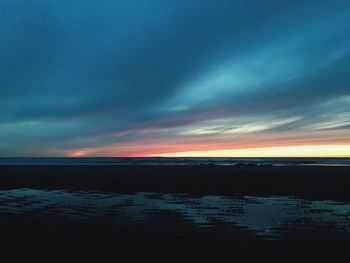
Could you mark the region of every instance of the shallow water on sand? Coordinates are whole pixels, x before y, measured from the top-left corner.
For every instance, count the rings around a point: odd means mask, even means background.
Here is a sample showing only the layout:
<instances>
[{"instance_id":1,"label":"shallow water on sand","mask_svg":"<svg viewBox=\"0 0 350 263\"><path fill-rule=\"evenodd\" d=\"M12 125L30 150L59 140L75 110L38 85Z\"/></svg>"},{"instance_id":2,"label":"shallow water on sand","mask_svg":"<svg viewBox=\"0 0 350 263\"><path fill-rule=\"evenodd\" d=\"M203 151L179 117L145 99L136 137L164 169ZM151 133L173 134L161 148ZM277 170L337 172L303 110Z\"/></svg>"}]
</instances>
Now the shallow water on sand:
<instances>
[{"instance_id":1,"label":"shallow water on sand","mask_svg":"<svg viewBox=\"0 0 350 263\"><path fill-rule=\"evenodd\" d=\"M148 192L130 193L126 194L103 192L87 191L46 190L26 188L22 189L0 190L0 216L16 214L38 218L42 217L56 219L63 219L75 222L88 222L92 220L102 221L106 219L113 224L168 224L180 227L189 224L210 232L223 225L228 230L244 230L264 239L279 239L289 232L314 229L317 231L324 230L336 232L348 236L350 235L350 203L344 203L327 200L313 201L287 196L272 196L268 197L246 196L193 196L186 194L164 194ZM161 215L165 214L177 215L175 220Z\"/></svg>"}]
</instances>

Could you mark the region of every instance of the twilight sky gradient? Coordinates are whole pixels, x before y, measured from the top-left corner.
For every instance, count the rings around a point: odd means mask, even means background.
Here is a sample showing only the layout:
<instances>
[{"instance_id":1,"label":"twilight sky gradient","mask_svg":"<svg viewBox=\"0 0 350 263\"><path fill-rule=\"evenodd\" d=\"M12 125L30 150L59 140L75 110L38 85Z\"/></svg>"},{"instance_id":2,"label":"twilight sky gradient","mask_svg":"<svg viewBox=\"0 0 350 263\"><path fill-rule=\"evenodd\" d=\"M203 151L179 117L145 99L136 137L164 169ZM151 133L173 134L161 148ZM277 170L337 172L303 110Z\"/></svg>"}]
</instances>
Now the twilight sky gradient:
<instances>
[{"instance_id":1,"label":"twilight sky gradient","mask_svg":"<svg viewBox=\"0 0 350 263\"><path fill-rule=\"evenodd\" d=\"M0 156L350 156L350 2L333 0L249 1L233 0L0 0Z\"/></svg>"}]
</instances>

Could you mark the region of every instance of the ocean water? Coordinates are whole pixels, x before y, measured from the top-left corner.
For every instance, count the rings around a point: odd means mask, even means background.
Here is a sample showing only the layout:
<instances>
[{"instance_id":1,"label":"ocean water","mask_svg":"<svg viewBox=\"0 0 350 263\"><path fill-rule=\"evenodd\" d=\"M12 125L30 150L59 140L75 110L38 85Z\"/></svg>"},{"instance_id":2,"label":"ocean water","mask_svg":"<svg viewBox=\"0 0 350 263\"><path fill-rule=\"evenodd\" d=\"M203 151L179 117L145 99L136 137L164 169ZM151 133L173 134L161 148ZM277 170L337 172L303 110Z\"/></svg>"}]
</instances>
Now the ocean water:
<instances>
[{"instance_id":1,"label":"ocean water","mask_svg":"<svg viewBox=\"0 0 350 263\"><path fill-rule=\"evenodd\" d=\"M189 224L205 231L212 231L223 226L227 232L238 230L253 234L258 238L271 240L277 240L297 230L301 233L312 230L319 232L329 231L350 237L350 203L328 200L316 201L306 200L291 196L272 196L268 197L248 196L222 196L216 195L194 196L186 194L162 194L150 192L140 192L124 194L108 192L60 190L51 190L25 188L21 189L0 190L0 217L8 215L18 215L25 218L31 217L33 219L48 218L52 221L76 222L81 223L92 221L120 225L147 225L152 224L158 227L168 224L172 228L180 229ZM163 214L171 215L173 219L168 216L165 220Z\"/></svg>"},{"instance_id":2,"label":"ocean water","mask_svg":"<svg viewBox=\"0 0 350 263\"><path fill-rule=\"evenodd\" d=\"M122 158L104 157L94 158L94 157L56 158L34 157L36 158L0 158L0 165L257 165L266 165L281 166L286 165L290 166L303 165L326 166L350 166L350 158L151 158Z\"/></svg>"}]
</instances>

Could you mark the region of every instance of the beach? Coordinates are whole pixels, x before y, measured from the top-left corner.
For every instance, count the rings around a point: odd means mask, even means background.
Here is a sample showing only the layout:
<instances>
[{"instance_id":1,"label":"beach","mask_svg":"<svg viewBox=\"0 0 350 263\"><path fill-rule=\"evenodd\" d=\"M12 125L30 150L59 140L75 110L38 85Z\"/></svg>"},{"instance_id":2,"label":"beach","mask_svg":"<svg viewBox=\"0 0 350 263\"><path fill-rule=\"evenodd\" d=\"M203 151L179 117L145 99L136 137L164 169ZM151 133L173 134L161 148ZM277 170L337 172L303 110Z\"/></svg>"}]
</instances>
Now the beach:
<instances>
[{"instance_id":1,"label":"beach","mask_svg":"<svg viewBox=\"0 0 350 263\"><path fill-rule=\"evenodd\" d=\"M36 248L45 248L61 255L69 251L82 255L94 254L99 256L107 254L136 256L159 257L165 254L170 258L183 256L188 253L195 257L215 256L230 254L235 258L266 257L287 261L293 258L323 258L335 259L346 254L350 238L350 176L350 167L292 166L269 166L161 165L121 165L115 166L91 165L40 165L30 165L14 166L0 166L0 229L7 248L27 248L34 254Z\"/></svg>"},{"instance_id":2,"label":"beach","mask_svg":"<svg viewBox=\"0 0 350 263\"><path fill-rule=\"evenodd\" d=\"M179 165L175 166L167 165L162 166L152 165L128 165L110 166L96 165L80 166L74 165L66 166L62 165L56 166L52 165L34 166L11 166L0 166L0 189L13 188L25 188L74 189L129 192L136 192L185 193L201 195L215 194L224 195L248 194L255 195L288 195L314 199L327 199L343 201L350 201L349 187L350 183L350 167L290 166L245 166Z\"/></svg>"}]
</instances>

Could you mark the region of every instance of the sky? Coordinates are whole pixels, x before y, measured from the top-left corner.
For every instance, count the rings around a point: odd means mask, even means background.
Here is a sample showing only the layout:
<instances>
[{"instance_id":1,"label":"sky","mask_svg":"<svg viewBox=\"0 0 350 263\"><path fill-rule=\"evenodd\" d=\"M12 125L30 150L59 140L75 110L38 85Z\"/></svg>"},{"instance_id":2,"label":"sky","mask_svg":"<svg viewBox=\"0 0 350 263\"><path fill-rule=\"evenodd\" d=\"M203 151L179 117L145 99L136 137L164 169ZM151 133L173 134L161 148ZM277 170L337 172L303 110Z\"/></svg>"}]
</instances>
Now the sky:
<instances>
[{"instance_id":1,"label":"sky","mask_svg":"<svg viewBox=\"0 0 350 263\"><path fill-rule=\"evenodd\" d=\"M337 0L281 1L209 0L0 0L0 157L34 156L240 156L244 157L271 156L350 156L350 2Z\"/></svg>"}]
</instances>

